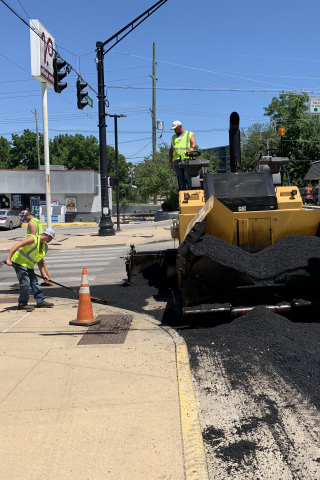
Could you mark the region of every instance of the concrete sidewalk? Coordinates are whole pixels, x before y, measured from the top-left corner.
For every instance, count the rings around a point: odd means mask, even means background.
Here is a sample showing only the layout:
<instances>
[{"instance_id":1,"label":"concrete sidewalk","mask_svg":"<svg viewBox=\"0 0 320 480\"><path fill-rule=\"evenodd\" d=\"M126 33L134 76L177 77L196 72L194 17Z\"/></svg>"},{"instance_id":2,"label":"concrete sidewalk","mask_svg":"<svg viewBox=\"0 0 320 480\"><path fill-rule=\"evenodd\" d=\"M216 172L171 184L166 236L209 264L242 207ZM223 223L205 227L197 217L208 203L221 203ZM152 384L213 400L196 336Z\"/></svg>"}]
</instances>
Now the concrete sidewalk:
<instances>
[{"instance_id":1,"label":"concrete sidewalk","mask_svg":"<svg viewBox=\"0 0 320 480\"><path fill-rule=\"evenodd\" d=\"M0 349L1 477L7 480L87 480L170 479L179 480L184 478L184 468L176 358L176 346L171 336L150 317L107 306L93 304L94 315L110 315L113 325L124 316L133 318L124 343L98 344L104 335L114 342L122 327L118 325L118 333L109 325L98 336L83 327L69 326L69 321L77 317L77 300L53 299L55 307L51 309L41 309L28 313L16 310L16 296L8 295L0 298ZM80 340L89 337L89 345L77 345Z\"/></svg>"}]
</instances>

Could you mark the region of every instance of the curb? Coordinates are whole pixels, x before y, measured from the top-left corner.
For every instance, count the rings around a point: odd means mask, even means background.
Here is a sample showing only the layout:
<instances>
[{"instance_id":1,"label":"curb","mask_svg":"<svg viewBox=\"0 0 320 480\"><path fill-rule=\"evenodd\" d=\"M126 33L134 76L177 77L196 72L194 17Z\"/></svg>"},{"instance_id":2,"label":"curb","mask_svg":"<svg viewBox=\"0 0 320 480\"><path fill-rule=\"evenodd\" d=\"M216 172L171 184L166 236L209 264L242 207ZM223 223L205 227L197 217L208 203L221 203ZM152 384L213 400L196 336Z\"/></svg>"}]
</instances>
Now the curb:
<instances>
[{"instance_id":1,"label":"curb","mask_svg":"<svg viewBox=\"0 0 320 480\"><path fill-rule=\"evenodd\" d=\"M75 225L73 226L90 225L99 225L95 222L74 222L70 223L56 222L52 222L52 226L70 226ZM43 226L47 226L47 223L45 222L42 223ZM22 226L26 226L28 225L27 223L23 223Z\"/></svg>"}]
</instances>

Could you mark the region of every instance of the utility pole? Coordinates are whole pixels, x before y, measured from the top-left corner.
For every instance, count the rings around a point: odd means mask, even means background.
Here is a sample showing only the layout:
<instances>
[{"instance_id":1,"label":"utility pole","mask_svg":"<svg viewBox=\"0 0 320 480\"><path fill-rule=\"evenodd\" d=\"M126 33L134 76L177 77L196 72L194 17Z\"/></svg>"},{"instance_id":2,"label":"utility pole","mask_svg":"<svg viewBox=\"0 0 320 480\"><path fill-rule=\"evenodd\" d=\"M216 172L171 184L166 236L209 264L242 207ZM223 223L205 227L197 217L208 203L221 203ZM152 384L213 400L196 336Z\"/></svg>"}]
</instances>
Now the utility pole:
<instances>
[{"instance_id":1,"label":"utility pole","mask_svg":"<svg viewBox=\"0 0 320 480\"><path fill-rule=\"evenodd\" d=\"M156 98L156 80L157 82L156 75L156 44L157 43L153 42L153 69L152 74L151 76L153 85L152 92L152 145L153 157L155 156L156 152ZM154 197L154 203L156 206L157 202L157 195L155 192Z\"/></svg>"},{"instance_id":2,"label":"utility pole","mask_svg":"<svg viewBox=\"0 0 320 480\"><path fill-rule=\"evenodd\" d=\"M38 114L37 110L35 108L35 112L31 111L35 116L36 124L36 136L37 146L38 164L38 168L40 171L40 158L39 143L38 126L38 122L37 118Z\"/></svg>"},{"instance_id":3,"label":"utility pole","mask_svg":"<svg viewBox=\"0 0 320 480\"><path fill-rule=\"evenodd\" d=\"M156 79L156 44L154 41L153 46L153 71L152 75L153 85L152 109L152 138L153 154L157 153L156 152Z\"/></svg>"},{"instance_id":4,"label":"utility pole","mask_svg":"<svg viewBox=\"0 0 320 480\"><path fill-rule=\"evenodd\" d=\"M98 93L99 115L99 135L100 157L101 196L102 215L100 219L99 228L99 235L114 235L115 233L111 219L110 212L108 194L108 174L107 163L106 140L105 108L104 75L104 55L107 53L117 44L168 1L169 0L160 0L115 34L104 42L96 42L96 50L97 54L96 58L98 77ZM104 47L111 42L111 46L105 51Z\"/></svg>"},{"instance_id":5,"label":"utility pole","mask_svg":"<svg viewBox=\"0 0 320 480\"><path fill-rule=\"evenodd\" d=\"M126 117L126 115L114 115L106 114L106 116L113 117L114 119L115 144L115 149L116 171L116 176L118 180L116 187L116 192L117 214L117 231L120 231L120 209L119 188L119 172L118 151L118 136L117 119L122 117Z\"/></svg>"}]
</instances>

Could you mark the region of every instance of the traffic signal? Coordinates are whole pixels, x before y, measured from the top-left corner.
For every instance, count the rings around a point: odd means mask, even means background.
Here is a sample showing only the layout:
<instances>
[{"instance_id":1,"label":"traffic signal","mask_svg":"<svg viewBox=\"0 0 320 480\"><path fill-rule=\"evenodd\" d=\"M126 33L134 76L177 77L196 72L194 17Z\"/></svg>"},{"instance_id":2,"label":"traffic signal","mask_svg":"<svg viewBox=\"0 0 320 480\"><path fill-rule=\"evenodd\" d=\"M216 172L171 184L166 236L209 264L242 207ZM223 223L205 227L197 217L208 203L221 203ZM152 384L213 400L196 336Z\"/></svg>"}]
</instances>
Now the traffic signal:
<instances>
[{"instance_id":1,"label":"traffic signal","mask_svg":"<svg viewBox=\"0 0 320 480\"><path fill-rule=\"evenodd\" d=\"M61 82L61 81L65 76L66 78L67 72L65 71L61 71L61 69L65 66L67 62L63 60L59 60L56 56L53 60L53 67L54 85L54 89L56 93L61 93L61 91L67 87L67 83L65 82Z\"/></svg>"},{"instance_id":2,"label":"traffic signal","mask_svg":"<svg viewBox=\"0 0 320 480\"><path fill-rule=\"evenodd\" d=\"M117 177L109 177L109 186L111 187L115 187L119 186L119 178Z\"/></svg>"},{"instance_id":3,"label":"traffic signal","mask_svg":"<svg viewBox=\"0 0 320 480\"><path fill-rule=\"evenodd\" d=\"M88 92L83 91L83 90L88 84L80 79L79 77L76 84L77 92L77 103L78 109L83 109L87 104L88 106L88 101L82 99L88 95Z\"/></svg>"}]
</instances>

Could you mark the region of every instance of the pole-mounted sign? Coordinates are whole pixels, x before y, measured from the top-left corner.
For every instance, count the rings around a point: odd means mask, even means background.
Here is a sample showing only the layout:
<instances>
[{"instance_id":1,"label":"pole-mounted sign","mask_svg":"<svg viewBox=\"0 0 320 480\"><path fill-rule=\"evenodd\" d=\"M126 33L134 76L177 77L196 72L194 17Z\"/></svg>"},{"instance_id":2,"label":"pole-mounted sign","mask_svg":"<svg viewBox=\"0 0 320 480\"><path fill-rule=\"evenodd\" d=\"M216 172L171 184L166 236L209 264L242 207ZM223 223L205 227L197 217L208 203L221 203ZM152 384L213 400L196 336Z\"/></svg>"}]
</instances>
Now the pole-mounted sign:
<instances>
[{"instance_id":1,"label":"pole-mounted sign","mask_svg":"<svg viewBox=\"0 0 320 480\"><path fill-rule=\"evenodd\" d=\"M31 28L30 31L31 53L31 75L42 83L46 83L47 88L53 88L54 83L53 70L53 61L54 57L53 53L55 46L55 42L54 38L47 29L43 26L39 20L30 20L30 25L39 32L40 36L35 33Z\"/></svg>"},{"instance_id":2,"label":"pole-mounted sign","mask_svg":"<svg viewBox=\"0 0 320 480\"><path fill-rule=\"evenodd\" d=\"M44 153L45 172L46 192L47 224L48 228L51 228L51 217L50 213L51 209L50 171L49 146L48 121L47 96L47 88L54 88L54 69L53 65L55 44L54 38L42 24L37 20L33 19L29 21L31 27L30 32L31 60L31 75L39 81L41 82L42 88L43 127Z\"/></svg>"},{"instance_id":3,"label":"pole-mounted sign","mask_svg":"<svg viewBox=\"0 0 320 480\"><path fill-rule=\"evenodd\" d=\"M318 96L309 96L309 114L318 115L320 114L320 97Z\"/></svg>"}]
</instances>

